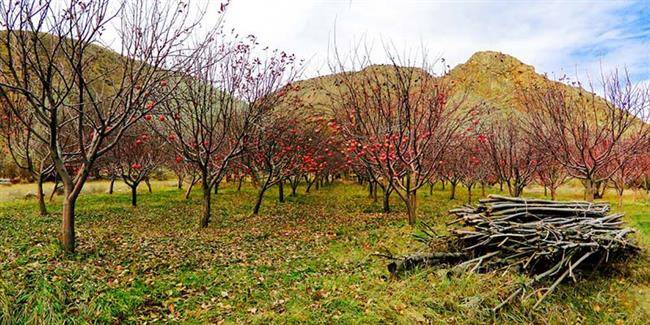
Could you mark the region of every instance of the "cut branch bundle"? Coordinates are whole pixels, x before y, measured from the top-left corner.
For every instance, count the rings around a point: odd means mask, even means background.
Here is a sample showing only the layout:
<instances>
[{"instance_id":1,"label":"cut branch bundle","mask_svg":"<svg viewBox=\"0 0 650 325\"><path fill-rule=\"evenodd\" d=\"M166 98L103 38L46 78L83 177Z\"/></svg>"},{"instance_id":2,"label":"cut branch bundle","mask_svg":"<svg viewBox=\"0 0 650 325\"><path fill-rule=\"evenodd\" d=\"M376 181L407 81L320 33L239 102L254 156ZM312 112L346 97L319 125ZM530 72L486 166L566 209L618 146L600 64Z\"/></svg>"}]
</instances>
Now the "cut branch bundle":
<instances>
[{"instance_id":1,"label":"cut branch bundle","mask_svg":"<svg viewBox=\"0 0 650 325\"><path fill-rule=\"evenodd\" d=\"M488 271L514 269L533 276L526 286L516 290L494 309L497 310L519 295L524 299L532 296L541 295L534 308L566 278L576 279L575 272L582 270L597 270L605 264L626 259L637 254L640 249L629 236L635 230L623 227L622 214L609 214L609 204L582 202L563 202L507 197L492 195L475 206L466 206L449 211L458 218L448 224L458 224L448 236L437 236L427 230L418 238L427 243L429 248L427 253L422 252L396 260L389 265L389 271L395 275L419 265L413 261L423 260L427 266L444 264L453 265L473 271ZM543 282L551 284L526 294L526 287ZM428 254L439 258L422 258ZM445 247L446 253L440 253L440 247Z\"/></svg>"}]
</instances>

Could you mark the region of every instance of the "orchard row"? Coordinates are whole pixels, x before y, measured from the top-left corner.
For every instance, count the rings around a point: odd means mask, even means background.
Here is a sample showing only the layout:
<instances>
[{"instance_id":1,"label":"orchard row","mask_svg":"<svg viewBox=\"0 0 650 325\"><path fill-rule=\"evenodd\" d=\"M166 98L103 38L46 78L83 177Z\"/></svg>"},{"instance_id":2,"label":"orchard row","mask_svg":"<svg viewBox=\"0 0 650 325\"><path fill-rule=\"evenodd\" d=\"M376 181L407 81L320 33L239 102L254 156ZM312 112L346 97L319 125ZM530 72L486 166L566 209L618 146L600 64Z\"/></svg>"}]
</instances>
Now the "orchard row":
<instances>
[{"instance_id":1,"label":"orchard row","mask_svg":"<svg viewBox=\"0 0 650 325\"><path fill-rule=\"evenodd\" d=\"M266 191L273 186L290 186L293 194L303 180L309 190L313 184L342 177L357 177L376 198L378 189L383 191L386 211L391 194L398 196L405 205L410 224L417 222L417 191L438 180L451 184L453 196L459 183L471 190L476 186L501 184L517 197L534 180L554 192L569 176L583 181L587 200L593 200L608 183L614 185L621 195L626 187L647 185L649 166L648 89L632 85L626 74L614 73L603 77L601 95L549 80L512 94L526 109L494 107L469 95L469 89L444 75L435 75L424 54L417 60L386 51L387 66L372 66L368 52L331 57L331 79L318 78L305 90L298 81L305 64L284 51L264 49L253 34L245 37L223 31L218 24L198 38L195 32L203 19L181 2L126 1L115 10L107 0L58 2L19 1L0 5L0 24L8 30L1 35L0 71L1 132L6 150L16 163L38 180L41 211L45 213L42 182L53 173L63 188L61 243L67 252L75 252L75 205L87 180L93 175L122 180L132 189L132 204L137 205L136 189L158 169L170 170L193 185L199 182L203 195L200 228L209 226L213 193L224 180L251 181L260 189L253 213L258 213ZM107 53L98 47L108 26L119 27L119 53ZM314 93L322 94L317 101L311 97Z\"/></svg>"}]
</instances>

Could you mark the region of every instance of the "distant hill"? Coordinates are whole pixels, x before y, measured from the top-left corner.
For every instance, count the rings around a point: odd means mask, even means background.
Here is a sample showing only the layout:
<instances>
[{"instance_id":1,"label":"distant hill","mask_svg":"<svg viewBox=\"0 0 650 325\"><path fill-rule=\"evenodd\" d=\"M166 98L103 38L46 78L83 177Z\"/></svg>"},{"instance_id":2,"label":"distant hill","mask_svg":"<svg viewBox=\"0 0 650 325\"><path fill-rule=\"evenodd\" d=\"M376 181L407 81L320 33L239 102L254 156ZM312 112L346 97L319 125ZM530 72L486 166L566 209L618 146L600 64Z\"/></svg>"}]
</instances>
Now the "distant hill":
<instances>
[{"instance_id":1,"label":"distant hill","mask_svg":"<svg viewBox=\"0 0 650 325\"><path fill-rule=\"evenodd\" d=\"M453 68L446 77L456 82L460 87L456 91L467 91L471 101L482 101L495 108L505 110L515 109L521 111L525 110L524 106L517 98L517 89L530 87L548 82L546 77L535 72L534 67L525 64L512 56L498 52L488 51L474 53L468 61Z\"/></svg>"},{"instance_id":2,"label":"distant hill","mask_svg":"<svg viewBox=\"0 0 650 325\"><path fill-rule=\"evenodd\" d=\"M570 92L577 94L586 90L550 80L544 75L537 73L533 66L525 64L514 57L503 53L491 51L482 51L474 54L464 63L456 66L442 77L456 84L455 90L456 94L466 94L468 103L482 102L489 108L495 109L505 112L516 111L523 112L527 109L517 94L522 89L527 89L551 82L566 88ZM336 90L335 81L338 78L334 75L326 75L297 82L301 90L297 94L315 114L328 115L328 107L331 102L327 93ZM383 65L374 65L356 73L361 75L370 69L389 69L390 67Z\"/></svg>"}]
</instances>

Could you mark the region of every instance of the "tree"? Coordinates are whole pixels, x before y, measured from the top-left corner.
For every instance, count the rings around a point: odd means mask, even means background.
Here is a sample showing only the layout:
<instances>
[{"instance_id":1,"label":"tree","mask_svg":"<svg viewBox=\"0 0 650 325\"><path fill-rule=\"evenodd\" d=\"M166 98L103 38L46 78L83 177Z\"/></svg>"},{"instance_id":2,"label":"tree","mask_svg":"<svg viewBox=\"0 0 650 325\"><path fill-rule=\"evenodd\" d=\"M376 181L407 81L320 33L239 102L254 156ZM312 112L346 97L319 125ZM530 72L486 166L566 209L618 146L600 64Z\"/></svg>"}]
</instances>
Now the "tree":
<instances>
[{"instance_id":1,"label":"tree","mask_svg":"<svg viewBox=\"0 0 650 325\"><path fill-rule=\"evenodd\" d=\"M474 127L470 126L452 139L445 151L442 159L437 163L438 169L435 176L443 180L449 181L451 188L450 199L456 199L457 184L461 183L468 189L468 203L472 202L472 190L476 183L485 184L493 175L492 170L488 155L481 143L482 137L474 137Z\"/></svg>"},{"instance_id":2,"label":"tree","mask_svg":"<svg viewBox=\"0 0 650 325\"><path fill-rule=\"evenodd\" d=\"M294 133L301 139L299 157L298 163L288 177L292 188L292 195L295 195L295 190L300 180L304 178L307 183L307 193L313 184L321 179L329 179L342 172L347 169L346 157L342 149L342 142L340 138L336 136L338 125L333 121L329 121L322 116L316 117L309 117L304 115L313 113L307 110L305 106L298 106L301 107L297 112L305 112L295 117L300 122L292 133Z\"/></svg>"},{"instance_id":3,"label":"tree","mask_svg":"<svg viewBox=\"0 0 650 325\"><path fill-rule=\"evenodd\" d=\"M159 118L150 121L155 131L167 141L179 156L198 170L201 178L203 197L202 213L200 224L202 228L208 227L211 217L212 189L219 184L227 174L231 163L242 156L246 147L252 140L253 131L267 114L275 107L281 98L280 89L292 80L298 72L295 57L279 51L261 50L261 55L257 56L259 44L254 36L250 35L244 39L240 39L236 36L230 41L224 41L225 37L216 38L202 46L202 50L192 58L192 64L178 77L181 84L170 100L163 103L158 110Z\"/></svg>"},{"instance_id":4,"label":"tree","mask_svg":"<svg viewBox=\"0 0 650 325\"><path fill-rule=\"evenodd\" d=\"M594 87L590 84L590 90L570 88L561 83L548 81L531 89L522 89L521 94L528 109L527 130L532 140L538 147L539 151L552 154L554 159L564 167L571 176L582 180L585 186L585 195L587 200L594 201L596 184L607 182L621 167L624 160L619 158L633 156L647 146L650 128L644 121L648 121L648 88L641 85L633 85L627 72L621 74L617 71L607 75L603 74L601 79L602 91L602 99L594 91Z\"/></svg>"},{"instance_id":5,"label":"tree","mask_svg":"<svg viewBox=\"0 0 650 325\"><path fill-rule=\"evenodd\" d=\"M438 168L437 173L441 179L448 181L450 184L450 195L449 199L453 201L456 197L456 192L458 183L460 183L463 177L462 169L466 168L465 163L458 154L455 150L445 154L442 160L438 161ZM454 148L451 145L450 148Z\"/></svg>"},{"instance_id":6,"label":"tree","mask_svg":"<svg viewBox=\"0 0 650 325\"><path fill-rule=\"evenodd\" d=\"M97 160L113 148L121 139L126 130L157 105L157 101L151 101L150 95L162 86L161 81L184 64L190 56L182 45L203 15L190 15L187 3L139 0L115 2L107 0L86 1L82 0L59 1L51 0L34 1L20 0L0 3L0 26L7 29L0 36L0 44L4 52L0 57L0 94L23 126L32 130L35 138L48 147L53 164L64 189L61 242L66 252L75 252L75 204ZM99 47L102 35L112 25L117 25L118 54ZM15 95L28 105L19 107L10 100ZM75 167L72 173L66 167L69 161L74 161ZM33 125L26 119L34 116Z\"/></svg>"},{"instance_id":7,"label":"tree","mask_svg":"<svg viewBox=\"0 0 650 325\"><path fill-rule=\"evenodd\" d=\"M491 117L487 116L482 119L486 121L481 124L475 119L479 133L476 138L482 146L488 160L491 164L495 174L500 181L505 182L511 196L518 197L522 194L524 188L534 180L536 170L537 170L540 160L535 149L523 128L524 128L515 112L505 114L501 114Z\"/></svg>"},{"instance_id":8,"label":"tree","mask_svg":"<svg viewBox=\"0 0 650 325\"><path fill-rule=\"evenodd\" d=\"M616 155L616 159L612 160L611 167L616 170L611 176L610 181L611 185L615 189L618 196L618 204L621 208L623 204L623 195L626 188L629 188L640 183L643 175L647 170L646 162L648 158L650 150L645 150L645 153L633 155L632 156Z\"/></svg>"},{"instance_id":9,"label":"tree","mask_svg":"<svg viewBox=\"0 0 650 325\"><path fill-rule=\"evenodd\" d=\"M260 179L257 198L252 213L258 215L265 192L274 185L279 184L280 196L280 201L283 202L283 184L286 178L292 175L303 159L311 159L310 155L302 155L304 148L303 143L313 139L303 139L296 133L297 121L285 112L277 111L263 119L255 130L247 148L249 156L250 170L256 179Z\"/></svg>"},{"instance_id":10,"label":"tree","mask_svg":"<svg viewBox=\"0 0 650 325\"><path fill-rule=\"evenodd\" d=\"M167 151L169 150L159 138L148 134L148 129L141 124L128 130L121 141L106 155L106 160L110 160L109 164L115 166L112 168L131 190L131 203L133 207L137 207L137 189L141 182L147 180L153 172L163 163L166 158Z\"/></svg>"},{"instance_id":11,"label":"tree","mask_svg":"<svg viewBox=\"0 0 650 325\"><path fill-rule=\"evenodd\" d=\"M336 87L328 92L332 101L331 108L335 120L340 126L340 135L346 140L356 157L372 170L371 174L386 180L405 204L409 223L415 224L417 211L417 190L427 182L435 171L446 146L466 123L472 110L464 106L465 95L452 96L453 84L442 77L438 78L433 75L432 66L425 54L418 60L400 58L387 49L387 58L390 64L383 66L372 66L369 53L354 53L347 63L336 52L331 68L334 73Z\"/></svg>"},{"instance_id":12,"label":"tree","mask_svg":"<svg viewBox=\"0 0 650 325\"><path fill-rule=\"evenodd\" d=\"M552 155L548 155L540 154L539 157L542 157L539 165L536 171L536 176L539 183L545 187L543 188L550 190L551 199L555 201L558 188L567 181L568 175L564 167L553 159Z\"/></svg>"},{"instance_id":13,"label":"tree","mask_svg":"<svg viewBox=\"0 0 650 325\"><path fill-rule=\"evenodd\" d=\"M458 170L455 172L461 175L460 181L464 184L468 191L468 203L471 204L472 200L472 190L476 183L484 184L490 175L491 167L489 163L489 156L488 154L481 145L480 141L469 135L460 137L459 145L456 149L458 152L458 156L456 163L452 165Z\"/></svg>"},{"instance_id":14,"label":"tree","mask_svg":"<svg viewBox=\"0 0 650 325\"><path fill-rule=\"evenodd\" d=\"M190 165L185 163L183 157L176 154L172 149L167 153L165 161L164 166L170 170L176 175L177 181L177 189L181 190L185 181L186 177L191 174L190 169Z\"/></svg>"},{"instance_id":15,"label":"tree","mask_svg":"<svg viewBox=\"0 0 650 325\"><path fill-rule=\"evenodd\" d=\"M42 217L48 214L44 196L43 184L47 177L52 175L54 171L54 167L50 158L49 148L35 137L32 127L25 127L19 121L19 117L15 116L16 112L9 110L7 105L0 105L0 139L3 139L9 156L17 166L27 172L36 180L37 186L37 192L36 194L39 205L39 212ZM28 116L26 111L21 118L26 123L30 125L34 125L34 116Z\"/></svg>"}]
</instances>

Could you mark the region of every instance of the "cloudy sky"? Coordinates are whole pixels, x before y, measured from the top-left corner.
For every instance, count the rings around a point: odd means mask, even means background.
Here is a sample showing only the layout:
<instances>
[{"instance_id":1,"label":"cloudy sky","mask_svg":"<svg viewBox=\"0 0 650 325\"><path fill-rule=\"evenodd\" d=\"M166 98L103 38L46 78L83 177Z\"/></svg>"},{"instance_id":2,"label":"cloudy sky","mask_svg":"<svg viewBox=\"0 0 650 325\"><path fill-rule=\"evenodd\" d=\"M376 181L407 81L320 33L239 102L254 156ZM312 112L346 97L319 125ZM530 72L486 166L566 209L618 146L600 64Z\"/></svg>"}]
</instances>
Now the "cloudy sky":
<instances>
[{"instance_id":1,"label":"cloudy sky","mask_svg":"<svg viewBox=\"0 0 650 325\"><path fill-rule=\"evenodd\" d=\"M335 34L339 48L344 49L362 38L373 45L379 55L382 43L391 42L398 49L417 49L423 44L431 55L444 57L452 67L467 60L475 51L496 50L515 56L524 62L535 66L538 71L556 75L597 74L601 65L607 69L618 66L628 66L636 81L650 81L650 1L615 1L611 0L591 1L515 1L359 0L232 0L226 15L226 26L236 28L241 34L255 34L262 43L291 52L310 61L309 75L328 72L326 65L328 49Z\"/></svg>"}]
</instances>

